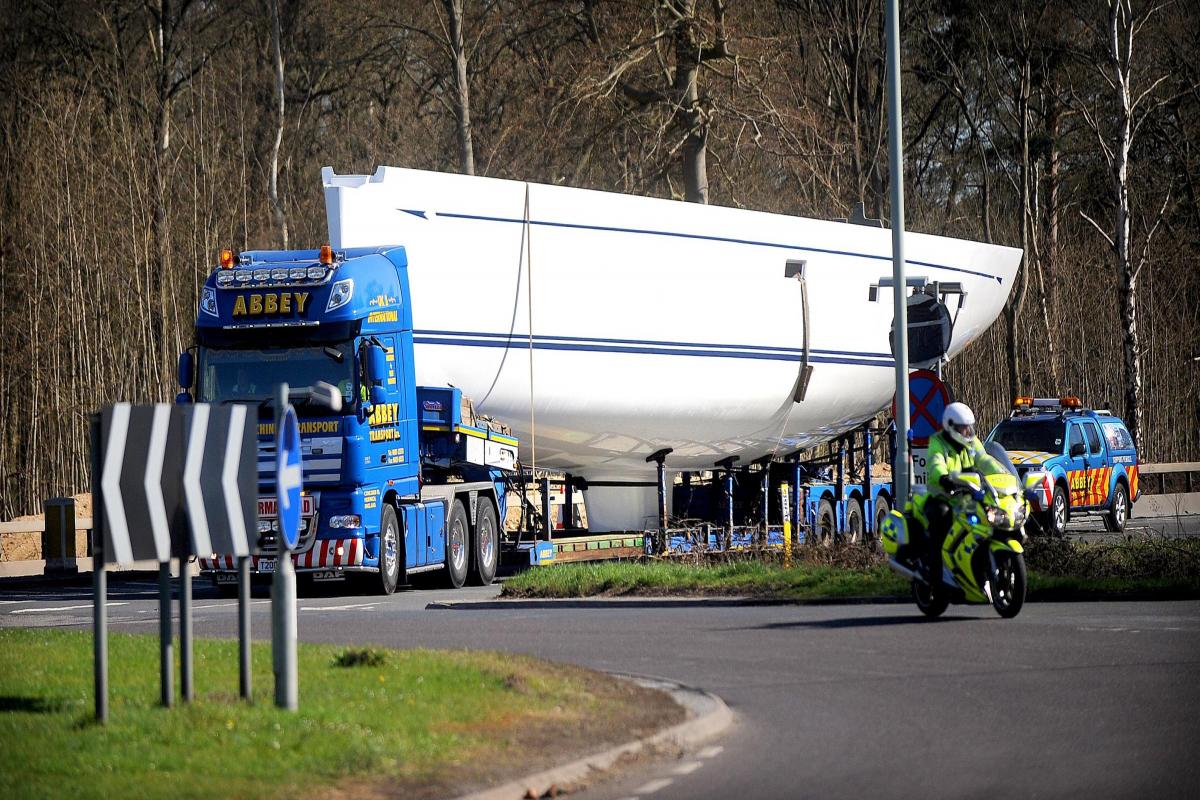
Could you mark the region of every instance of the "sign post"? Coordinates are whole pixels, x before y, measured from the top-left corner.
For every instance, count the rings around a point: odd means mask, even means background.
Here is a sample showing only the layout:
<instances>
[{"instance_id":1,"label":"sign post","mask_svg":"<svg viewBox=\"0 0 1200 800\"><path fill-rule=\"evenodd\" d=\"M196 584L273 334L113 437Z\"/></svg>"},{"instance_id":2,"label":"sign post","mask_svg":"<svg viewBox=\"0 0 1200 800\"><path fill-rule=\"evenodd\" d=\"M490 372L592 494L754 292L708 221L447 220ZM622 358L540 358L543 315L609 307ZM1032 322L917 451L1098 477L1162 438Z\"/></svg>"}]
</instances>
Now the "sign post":
<instances>
[{"instance_id":1,"label":"sign post","mask_svg":"<svg viewBox=\"0 0 1200 800\"><path fill-rule=\"evenodd\" d=\"M928 440L941 429L941 419L945 409L952 399L949 389L932 370L914 370L909 376L910 396L910 411L909 424L911 448L910 452L912 467L910 477L912 487L926 486ZM893 416L899 421L897 404L893 404Z\"/></svg>"},{"instance_id":2,"label":"sign post","mask_svg":"<svg viewBox=\"0 0 1200 800\"><path fill-rule=\"evenodd\" d=\"M302 501L302 473L299 428L295 410L290 404L288 384L279 385L276 407L276 488L279 527L277 564L273 579L272 596L275 691L276 706L291 711L298 710L296 577L290 553L298 543Z\"/></svg>"},{"instance_id":3,"label":"sign post","mask_svg":"<svg viewBox=\"0 0 1200 800\"><path fill-rule=\"evenodd\" d=\"M907 314L904 244L903 154L898 0L888 0L885 10L885 22L887 45L887 88L889 119L889 177L891 188L891 229L893 248L894 314L894 355L896 367L897 428L896 455L893 472L895 498L898 508L904 509L909 493L909 443L908 436L909 408Z\"/></svg>"}]
</instances>

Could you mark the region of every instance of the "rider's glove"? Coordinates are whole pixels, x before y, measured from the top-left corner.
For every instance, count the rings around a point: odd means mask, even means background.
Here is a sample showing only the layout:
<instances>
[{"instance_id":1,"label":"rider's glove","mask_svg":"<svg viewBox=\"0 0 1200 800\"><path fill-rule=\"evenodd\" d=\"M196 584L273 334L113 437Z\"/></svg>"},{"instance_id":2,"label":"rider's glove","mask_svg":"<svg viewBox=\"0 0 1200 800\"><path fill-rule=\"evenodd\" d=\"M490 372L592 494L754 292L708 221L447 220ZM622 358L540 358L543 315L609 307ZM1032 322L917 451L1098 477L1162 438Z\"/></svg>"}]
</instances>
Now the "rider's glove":
<instances>
[{"instance_id":1,"label":"rider's glove","mask_svg":"<svg viewBox=\"0 0 1200 800\"><path fill-rule=\"evenodd\" d=\"M947 474L940 477L940 484L943 490L950 492L959 487L958 484L951 478L950 474Z\"/></svg>"}]
</instances>

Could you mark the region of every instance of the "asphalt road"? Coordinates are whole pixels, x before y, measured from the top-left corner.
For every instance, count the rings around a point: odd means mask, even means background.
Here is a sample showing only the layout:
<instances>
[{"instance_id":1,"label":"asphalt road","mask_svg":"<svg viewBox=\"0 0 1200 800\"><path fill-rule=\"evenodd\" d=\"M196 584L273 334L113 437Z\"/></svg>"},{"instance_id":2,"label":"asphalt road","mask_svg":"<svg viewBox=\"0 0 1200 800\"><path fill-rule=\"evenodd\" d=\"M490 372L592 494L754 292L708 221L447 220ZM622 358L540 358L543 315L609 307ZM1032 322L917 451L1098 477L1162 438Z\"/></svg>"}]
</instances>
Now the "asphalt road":
<instances>
[{"instance_id":1,"label":"asphalt road","mask_svg":"<svg viewBox=\"0 0 1200 800\"><path fill-rule=\"evenodd\" d=\"M717 693L734 709L739 721L718 742L680 760L643 765L578 795L588 800L627 798L960 797L1174 797L1200 794L1200 766L1194 754L1200 731L1200 602L1030 604L1016 620L1002 621L986 608L954 608L938 622L922 621L910 605L734 606L615 601L559 604L486 602L495 588L458 591L406 591L391 597L312 597L300 599L300 636L308 641L509 650L606 670L665 677ZM0 626L47 625L87 628L90 623L90 595L86 587L51 590L0 590ZM158 616L153 582L114 582L111 616L112 629L155 633ZM234 636L236 603L218 598L198 582L195 615L197 636ZM268 639L269 602L260 596L254 606L255 636ZM452 609L426 606L454 600Z\"/></svg>"}]
</instances>

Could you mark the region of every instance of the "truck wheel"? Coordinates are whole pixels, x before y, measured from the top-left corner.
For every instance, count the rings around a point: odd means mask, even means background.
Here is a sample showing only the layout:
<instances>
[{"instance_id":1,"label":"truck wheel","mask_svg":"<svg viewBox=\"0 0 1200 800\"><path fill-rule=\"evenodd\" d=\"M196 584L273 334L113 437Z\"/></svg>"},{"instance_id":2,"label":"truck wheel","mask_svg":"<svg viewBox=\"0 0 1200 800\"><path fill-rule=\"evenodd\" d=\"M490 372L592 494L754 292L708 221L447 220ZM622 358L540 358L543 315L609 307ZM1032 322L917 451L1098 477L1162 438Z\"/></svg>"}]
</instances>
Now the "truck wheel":
<instances>
[{"instance_id":1,"label":"truck wheel","mask_svg":"<svg viewBox=\"0 0 1200 800\"><path fill-rule=\"evenodd\" d=\"M472 542L470 581L473 585L486 586L493 582L497 570L499 551L498 514L490 498L479 496L477 503L477 515L474 536Z\"/></svg>"},{"instance_id":2,"label":"truck wheel","mask_svg":"<svg viewBox=\"0 0 1200 800\"><path fill-rule=\"evenodd\" d=\"M1128 517L1129 506L1128 497L1128 491L1123 483L1118 482L1115 488L1109 510L1104 516L1104 521L1106 529L1111 532L1123 533Z\"/></svg>"},{"instance_id":3,"label":"truck wheel","mask_svg":"<svg viewBox=\"0 0 1200 800\"><path fill-rule=\"evenodd\" d=\"M379 563L379 579L375 587L376 591L384 595L391 595L398 585L401 568L400 561L402 556L401 552L398 520L395 509L390 505L384 505L381 513Z\"/></svg>"},{"instance_id":4,"label":"truck wheel","mask_svg":"<svg viewBox=\"0 0 1200 800\"><path fill-rule=\"evenodd\" d=\"M861 502L856 498L848 498L846 506L846 529L839 537L839 542L843 544L861 544L864 537L864 515Z\"/></svg>"},{"instance_id":5,"label":"truck wheel","mask_svg":"<svg viewBox=\"0 0 1200 800\"><path fill-rule=\"evenodd\" d=\"M834 507L831 501L827 498L819 501L815 523L813 527L813 543L827 545L832 542L832 538L836 529L836 516Z\"/></svg>"},{"instance_id":6,"label":"truck wheel","mask_svg":"<svg viewBox=\"0 0 1200 800\"><path fill-rule=\"evenodd\" d=\"M452 503L450 514L446 526L446 583L451 588L461 588L465 582L468 570L470 538L467 513L461 500L456 500Z\"/></svg>"}]
</instances>

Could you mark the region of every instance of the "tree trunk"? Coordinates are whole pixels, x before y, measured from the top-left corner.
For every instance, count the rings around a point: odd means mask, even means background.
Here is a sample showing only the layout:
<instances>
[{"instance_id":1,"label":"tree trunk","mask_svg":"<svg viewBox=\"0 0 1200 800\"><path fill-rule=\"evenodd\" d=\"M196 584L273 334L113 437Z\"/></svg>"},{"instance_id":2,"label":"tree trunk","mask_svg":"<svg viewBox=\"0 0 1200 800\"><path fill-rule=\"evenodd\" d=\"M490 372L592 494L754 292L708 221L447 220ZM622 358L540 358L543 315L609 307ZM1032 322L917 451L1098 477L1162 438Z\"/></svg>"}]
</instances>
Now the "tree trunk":
<instances>
[{"instance_id":1,"label":"tree trunk","mask_svg":"<svg viewBox=\"0 0 1200 800\"><path fill-rule=\"evenodd\" d=\"M460 169L463 174L474 175L475 169L471 123L467 57L464 44L463 25L463 0L443 0L449 23L450 47L454 63L456 92L454 104L455 109Z\"/></svg>"},{"instance_id":2,"label":"tree trunk","mask_svg":"<svg viewBox=\"0 0 1200 800\"><path fill-rule=\"evenodd\" d=\"M289 249L289 236L287 218L279 194L278 178L279 174L279 159L285 123L285 80L284 63L282 55L280 8L280 0L271 0L272 31L271 37L274 72L274 86L276 121L275 134L271 154L268 192L271 205L273 219L280 238L282 249Z\"/></svg>"},{"instance_id":3,"label":"tree trunk","mask_svg":"<svg viewBox=\"0 0 1200 800\"><path fill-rule=\"evenodd\" d=\"M677 117L679 129L684 133L683 154L683 173L685 188L685 199L689 202L708 204L708 184L706 162L707 136L707 123L701 106L698 85L698 75L701 62L696 24L695 0L684 0L678 4L680 18L676 23L674 31L675 66L674 92L680 107Z\"/></svg>"}]
</instances>

